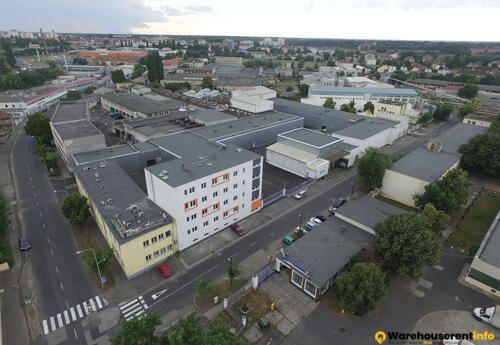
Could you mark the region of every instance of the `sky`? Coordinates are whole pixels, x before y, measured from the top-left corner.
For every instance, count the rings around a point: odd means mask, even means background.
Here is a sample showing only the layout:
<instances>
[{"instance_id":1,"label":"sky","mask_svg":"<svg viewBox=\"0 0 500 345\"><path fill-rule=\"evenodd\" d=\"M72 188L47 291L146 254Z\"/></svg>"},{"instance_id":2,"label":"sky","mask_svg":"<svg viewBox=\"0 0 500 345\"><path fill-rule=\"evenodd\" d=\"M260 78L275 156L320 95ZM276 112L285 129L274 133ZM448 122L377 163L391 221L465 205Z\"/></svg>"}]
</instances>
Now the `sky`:
<instances>
[{"instance_id":1,"label":"sky","mask_svg":"<svg viewBox=\"0 0 500 345\"><path fill-rule=\"evenodd\" d=\"M0 30L16 29L20 31L38 31L40 27L47 31L63 32L198 35L294 37L364 39L483 41L500 41L500 0L304 0L210 0L86 0L82 1L42 0L0 0Z\"/></svg>"}]
</instances>

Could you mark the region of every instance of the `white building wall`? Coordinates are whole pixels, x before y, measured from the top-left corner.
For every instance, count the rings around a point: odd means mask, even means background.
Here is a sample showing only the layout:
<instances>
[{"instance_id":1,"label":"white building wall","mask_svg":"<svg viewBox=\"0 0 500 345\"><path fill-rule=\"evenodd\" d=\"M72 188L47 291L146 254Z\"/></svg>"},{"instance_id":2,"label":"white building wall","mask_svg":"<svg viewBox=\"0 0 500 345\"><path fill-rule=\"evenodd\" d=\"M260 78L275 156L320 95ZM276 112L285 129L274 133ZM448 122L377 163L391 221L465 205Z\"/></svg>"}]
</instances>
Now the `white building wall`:
<instances>
[{"instance_id":1,"label":"white building wall","mask_svg":"<svg viewBox=\"0 0 500 345\"><path fill-rule=\"evenodd\" d=\"M468 124L474 125L482 127L490 127L491 123L490 121L481 120L472 118L464 118L463 123Z\"/></svg>"},{"instance_id":2,"label":"white building wall","mask_svg":"<svg viewBox=\"0 0 500 345\"><path fill-rule=\"evenodd\" d=\"M283 155L267 148L266 151L266 162L274 166L291 173L297 175L301 177L306 177L307 173L307 163L298 160L288 156Z\"/></svg>"},{"instance_id":3,"label":"white building wall","mask_svg":"<svg viewBox=\"0 0 500 345\"><path fill-rule=\"evenodd\" d=\"M178 249L182 250L216 233L230 225L243 219L260 209L262 204L258 202L259 206L252 210L256 200L252 201L252 185L253 161L245 163L203 178L193 181L178 187L173 188L158 177L145 169L148 194L149 198L174 217L177 223L178 243ZM259 191L258 201L262 198L262 160L261 158L258 186L255 190ZM220 180L225 173L229 174L229 179L212 187L212 179L217 176ZM215 205L219 205L217 210L211 209L204 215L202 210ZM191 208L185 209L185 204L195 200L196 205ZM234 210L225 216L224 212ZM194 192L189 192L190 188L194 188ZM202 184L207 184L203 189ZM233 172L237 172L236 177ZM235 207L239 210L234 211Z\"/></svg>"},{"instance_id":4,"label":"white building wall","mask_svg":"<svg viewBox=\"0 0 500 345\"><path fill-rule=\"evenodd\" d=\"M423 193L429 182L421 180L387 169L385 172L381 192L383 196L408 206L415 207L414 195Z\"/></svg>"}]
</instances>

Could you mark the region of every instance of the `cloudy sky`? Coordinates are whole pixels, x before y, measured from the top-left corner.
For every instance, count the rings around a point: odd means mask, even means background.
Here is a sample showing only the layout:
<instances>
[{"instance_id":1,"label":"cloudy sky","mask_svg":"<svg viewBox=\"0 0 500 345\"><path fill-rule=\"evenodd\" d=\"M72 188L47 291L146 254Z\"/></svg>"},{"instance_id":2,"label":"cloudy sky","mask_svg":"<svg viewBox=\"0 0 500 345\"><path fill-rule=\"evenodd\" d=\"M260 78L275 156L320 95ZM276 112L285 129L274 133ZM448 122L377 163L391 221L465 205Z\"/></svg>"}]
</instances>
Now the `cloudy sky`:
<instances>
[{"instance_id":1,"label":"cloudy sky","mask_svg":"<svg viewBox=\"0 0 500 345\"><path fill-rule=\"evenodd\" d=\"M227 35L336 38L382 39L500 41L500 0L285 0L130 0L95 0L73 1L51 0L2 0L0 7L0 30L12 29L34 31L42 28L59 32L121 33Z\"/></svg>"}]
</instances>

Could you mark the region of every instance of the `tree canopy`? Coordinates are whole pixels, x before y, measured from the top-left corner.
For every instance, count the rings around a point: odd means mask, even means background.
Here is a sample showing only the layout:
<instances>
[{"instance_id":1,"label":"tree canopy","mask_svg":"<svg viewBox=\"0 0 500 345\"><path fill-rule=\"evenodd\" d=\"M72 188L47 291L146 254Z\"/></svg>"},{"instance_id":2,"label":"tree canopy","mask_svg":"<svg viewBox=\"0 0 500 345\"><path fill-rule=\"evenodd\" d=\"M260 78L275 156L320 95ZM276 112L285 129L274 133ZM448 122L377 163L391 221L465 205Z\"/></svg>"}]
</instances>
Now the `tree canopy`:
<instances>
[{"instance_id":1,"label":"tree canopy","mask_svg":"<svg viewBox=\"0 0 500 345\"><path fill-rule=\"evenodd\" d=\"M366 150L365 155L358 160L357 165L357 170L359 179L362 185L370 189L379 188L382 186L383 179L385 171L388 168L392 165L392 161L391 157L382 151L378 149L370 147Z\"/></svg>"},{"instance_id":2,"label":"tree canopy","mask_svg":"<svg viewBox=\"0 0 500 345\"><path fill-rule=\"evenodd\" d=\"M140 77L146 71L146 67L145 67L141 64L135 64L134 67L132 75L133 80L134 79Z\"/></svg>"},{"instance_id":3,"label":"tree canopy","mask_svg":"<svg viewBox=\"0 0 500 345\"><path fill-rule=\"evenodd\" d=\"M433 118L437 121L447 121L449 117L453 110L453 108L450 104L446 103L440 103L436 108L433 113Z\"/></svg>"},{"instance_id":4,"label":"tree canopy","mask_svg":"<svg viewBox=\"0 0 500 345\"><path fill-rule=\"evenodd\" d=\"M468 196L469 188L472 184L467 178L468 173L461 169L454 169L449 172L441 179L426 185L424 194L419 194L414 196L416 207L423 208L429 203L433 204L438 209L448 214L450 214L458 210L461 206L465 204Z\"/></svg>"},{"instance_id":5,"label":"tree canopy","mask_svg":"<svg viewBox=\"0 0 500 345\"><path fill-rule=\"evenodd\" d=\"M479 105L479 101L475 100L468 100L470 101L466 101L459 109L459 114L462 118L467 115L475 111Z\"/></svg>"},{"instance_id":6,"label":"tree canopy","mask_svg":"<svg viewBox=\"0 0 500 345\"><path fill-rule=\"evenodd\" d=\"M49 119L39 112L29 116L25 128L26 134L36 137L39 145L52 145L52 135L49 123Z\"/></svg>"},{"instance_id":7,"label":"tree canopy","mask_svg":"<svg viewBox=\"0 0 500 345\"><path fill-rule=\"evenodd\" d=\"M477 96L479 89L478 85L470 83L466 83L460 90L459 88L458 95L461 97L468 98L466 99L471 99Z\"/></svg>"},{"instance_id":8,"label":"tree canopy","mask_svg":"<svg viewBox=\"0 0 500 345\"><path fill-rule=\"evenodd\" d=\"M115 83L122 83L126 82L126 78L123 71L124 70L118 69L111 72L111 80Z\"/></svg>"},{"instance_id":9,"label":"tree canopy","mask_svg":"<svg viewBox=\"0 0 500 345\"><path fill-rule=\"evenodd\" d=\"M213 81L211 77L207 76L203 77L203 78L200 86L203 90L204 88L213 89Z\"/></svg>"},{"instance_id":10,"label":"tree canopy","mask_svg":"<svg viewBox=\"0 0 500 345\"><path fill-rule=\"evenodd\" d=\"M90 214L89 204L86 198L77 193L72 193L65 197L61 207L64 216L68 219L71 224L75 225L79 225L83 224Z\"/></svg>"},{"instance_id":11,"label":"tree canopy","mask_svg":"<svg viewBox=\"0 0 500 345\"><path fill-rule=\"evenodd\" d=\"M331 97L327 97L324 102L323 107L331 109L334 109L336 104Z\"/></svg>"},{"instance_id":12,"label":"tree canopy","mask_svg":"<svg viewBox=\"0 0 500 345\"><path fill-rule=\"evenodd\" d=\"M307 97L308 95L309 89L309 85L305 84L300 84L299 89L299 93L301 97Z\"/></svg>"},{"instance_id":13,"label":"tree canopy","mask_svg":"<svg viewBox=\"0 0 500 345\"><path fill-rule=\"evenodd\" d=\"M388 290L386 284L386 279L385 275L379 267L372 263L366 263L360 262L353 265L347 270L341 273L336 280L337 293L341 306L350 310L356 315L363 315L370 310L374 308L378 300L385 296Z\"/></svg>"},{"instance_id":14,"label":"tree canopy","mask_svg":"<svg viewBox=\"0 0 500 345\"><path fill-rule=\"evenodd\" d=\"M164 76L164 72L163 63L159 55L158 51L150 51L145 59L145 64L147 68L147 74L149 82L158 82L158 83L162 80Z\"/></svg>"},{"instance_id":15,"label":"tree canopy","mask_svg":"<svg viewBox=\"0 0 500 345\"><path fill-rule=\"evenodd\" d=\"M352 101L347 104L342 104L340 108L341 112L342 111L353 113L356 113L355 103L356 102Z\"/></svg>"},{"instance_id":16,"label":"tree canopy","mask_svg":"<svg viewBox=\"0 0 500 345\"><path fill-rule=\"evenodd\" d=\"M376 256L383 260L385 268L400 275L415 278L421 275L423 265L435 265L439 262L442 251L441 244L429 224L424 218L424 214L414 212L388 216L384 222L380 223L375 226L375 236L374 251Z\"/></svg>"},{"instance_id":17,"label":"tree canopy","mask_svg":"<svg viewBox=\"0 0 500 345\"><path fill-rule=\"evenodd\" d=\"M78 91L72 90L67 91L66 100L70 101L74 101L78 100L82 98L80 93Z\"/></svg>"},{"instance_id":18,"label":"tree canopy","mask_svg":"<svg viewBox=\"0 0 500 345\"><path fill-rule=\"evenodd\" d=\"M374 105L371 101L367 101L369 102L365 103L363 110L366 112L366 111L370 111L371 114L374 114Z\"/></svg>"},{"instance_id":19,"label":"tree canopy","mask_svg":"<svg viewBox=\"0 0 500 345\"><path fill-rule=\"evenodd\" d=\"M73 64L78 65L88 65L88 60L84 58L78 57L74 57L72 61Z\"/></svg>"},{"instance_id":20,"label":"tree canopy","mask_svg":"<svg viewBox=\"0 0 500 345\"><path fill-rule=\"evenodd\" d=\"M122 323L118 333L111 341L112 345L160 345L161 343L159 338L154 335L155 330L158 325L160 325L160 317L154 313L147 313L144 317L131 319Z\"/></svg>"}]
</instances>

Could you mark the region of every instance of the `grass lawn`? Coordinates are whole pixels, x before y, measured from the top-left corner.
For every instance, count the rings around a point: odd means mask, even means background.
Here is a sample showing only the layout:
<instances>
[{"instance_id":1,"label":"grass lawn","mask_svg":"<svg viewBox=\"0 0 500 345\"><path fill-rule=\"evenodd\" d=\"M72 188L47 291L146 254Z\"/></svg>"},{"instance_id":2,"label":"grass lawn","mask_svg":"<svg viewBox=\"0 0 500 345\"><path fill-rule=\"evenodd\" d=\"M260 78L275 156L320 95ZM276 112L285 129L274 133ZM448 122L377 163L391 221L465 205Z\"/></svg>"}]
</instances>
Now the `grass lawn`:
<instances>
[{"instance_id":1,"label":"grass lawn","mask_svg":"<svg viewBox=\"0 0 500 345\"><path fill-rule=\"evenodd\" d=\"M246 284L248 280L241 278L233 280L232 288L229 284L229 280L225 277L220 279L215 282L210 284L210 293L204 296L196 296L196 305L204 312L209 310L215 306L213 300L215 296L219 296L219 303L222 303L223 299L227 297L238 290Z\"/></svg>"},{"instance_id":2,"label":"grass lawn","mask_svg":"<svg viewBox=\"0 0 500 345\"><path fill-rule=\"evenodd\" d=\"M235 308L238 310L246 304L249 311L247 315L247 326L249 327L259 319L266 314L271 311L270 307L272 302L270 298L264 293L259 290L254 290L242 298L235 304Z\"/></svg>"},{"instance_id":3,"label":"grass lawn","mask_svg":"<svg viewBox=\"0 0 500 345\"><path fill-rule=\"evenodd\" d=\"M477 198L465 213L463 218L445 243L449 247L474 256L476 250L477 250L496 215L500 209L500 195L486 190L485 189ZM472 249L470 254L468 251Z\"/></svg>"}]
</instances>

